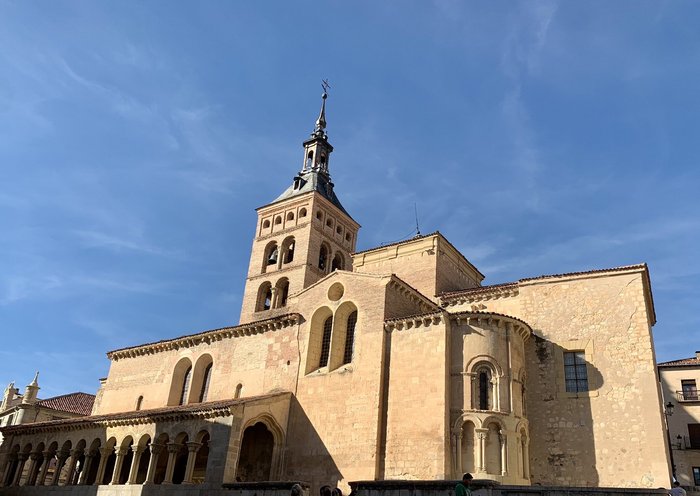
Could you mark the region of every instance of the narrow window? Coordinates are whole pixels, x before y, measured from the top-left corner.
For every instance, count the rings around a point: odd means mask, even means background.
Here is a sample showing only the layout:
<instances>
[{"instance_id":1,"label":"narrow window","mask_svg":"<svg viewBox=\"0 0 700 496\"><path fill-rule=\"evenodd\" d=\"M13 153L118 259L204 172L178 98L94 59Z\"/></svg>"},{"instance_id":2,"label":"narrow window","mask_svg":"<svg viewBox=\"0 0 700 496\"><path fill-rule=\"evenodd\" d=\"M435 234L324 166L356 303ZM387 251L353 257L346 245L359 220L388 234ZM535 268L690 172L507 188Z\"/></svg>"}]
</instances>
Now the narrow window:
<instances>
[{"instance_id":1,"label":"narrow window","mask_svg":"<svg viewBox=\"0 0 700 496\"><path fill-rule=\"evenodd\" d=\"M263 304L263 310L268 310L271 308L272 302L272 288L268 287L265 294Z\"/></svg>"},{"instance_id":2,"label":"narrow window","mask_svg":"<svg viewBox=\"0 0 700 496\"><path fill-rule=\"evenodd\" d=\"M143 396L139 396L136 403L136 409L137 411L141 410L143 400Z\"/></svg>"},{"instance_id":3,"label":"narrow window","mask_svg":"<svg viewBox=\"0 0 700 496\"><path fill-rule=\"evenodd\" d=\"M342 226L338 225L336 228L337 235L338 234L342 234L343 230Z\"/></svg>"},{"instance_id":4,"label":"narrow window","mask_svg":"<svg viewBox=\"0 0 700 496\"><path fill-rule=\"evenodd\" d=\"M240 398L242 390L243 385L240 382L236 387L236 389L234 399L236 399Z\"/></svg>"},{"instance_id":5,"label":"narrow window","mask_svg":"<svg viewBox=\"0 0 700 496\"><path fill-rule=\"evenodd\" d=\"M698 400L698 393L696 384L696 380L681 380L682 392L682 399L686 401L693 401Z\"/></svg>"},{"instance_id":6,"label":"narrow window","mask_svg":"<svg viewBox=\"0 0 700 496\"><path fill-rule=\"evenodd\" d=\"M299 218L303 218L306 217L307 213L307 210L304 208L302 208L299 212Z\"/></svg>"},{"instance_id":7,"label":"narrow window","mask_svg":"<svg viewBox=\"0 0 700 496\"><path fill-rule=\"evenodd\" d=\"M333 319L332 315L325 320L323 328L323 333L321 347L321 351L319 363L319 369L328 365L329 354L331 339L332 323Z\"/></svg>"},{"instance_id":8,"label":"narrow window","mask_svg":"<svg viewBox=\"0 0 700 496\"><path fill-rule=\"evenodd\" d=\"M589 390L588 385L585 357L585 351L573 351L571 352L564 352L564 360L566 391L569 392L585 392Z\"/></svg>"},{"instance_id":9,"label":"narrow window","mask_svg":"<svg viewBox=\"0 0 700 496\"><path fill-rule=\"evenodd\" d=\"M343 258L341 254L337 252L332 261L331 271L339 270L343 270L344 264Z\"/></svg>"},{"instance_id":10,"label":"narrow window","mask_svg":"<svg viewBox=\"0 0 700 496\"><path fill-rule=\"evenodd\" d=\"M308 155L307 156L306 167L307 169L311 169L313 165L313 151L309 151Z\"/></svg>"},{"instance_id":11,"label":"narrow window","mask_svg":"<svg viewBox=\"0 0 700 496\"><path fill-rule=\"evenodd\" d=\"M278 298L278 307L282 307L286 306L287 301L288 297L289 287L289 281L285 279L277 285L278 291L277 290Z\"/></svg>"},{"instance_id":12,"label":"narrow window","mask_svg":"<svg viewBox=\"0 0 700 496\"><path fill-rule=\"evenodd\" d=\"M321 246L320 251L318 265L319 269L323 271L324 270L326 269L328 256L328 251L326 247L325 246Z\"/></svg>"},{"instance_id":13,"label":"narrow window","mask_svg":"<svg viewBox=\"0 0 700 496\"><path fill-rule=\"evenodd\" d=\"M292 262L294 258L294 254L295 244L293 238L286 246L283 259L283 263L287 264Z\"/></svg>"},{"instance_id":14,"label":"narrow window","mask_svg":"<svg viewBox=\"0 0 700 496\"><path fill-rule=\"evenodd\" d=\"M204 375L202 386L199 397L199 402L205 402L207 399L211 375L213 363L210 363L205 370Z\"/></svg>"},{"instance_id":15,"label":"narrow window","mask_svg":"<svg viewBox=\"0 0 700 496\"><path fill-rule=\"evenodd\" d=\"M319 220L321 220L323 216L323 215L322 211L318 210L320 211L317 211L316 218Z\"/></svg>"},{"instance_id":16,"label":"narrow window","mask_svg":"<svg viewBox=\"0 0 700 496\"><path fill-rule=\"evenodd\" d=\"M291 212L289 212L286 217L287 222L288 221L292 221L294 218L294 214Z\"/></svg>"},{"instance_id":17,"label":"narrow window","mask_svg":"<svg viewBox=\"0 0 700 496\"><path fill-rule=\"evenodd\" d=\"M489 374L487 370L481 370L478 375L479 385L479 410L489 410L489 399L490 381Z\"/></svg>"},{"instance_id":18,"label":"narrow window","mask_svg":"<svg viewBox=\"0 0 700 496\"><path fill-rule=\"evenodd\" d=\"M282 223L282 218L281 216L277 216L274 221L275 224L277 225Z\"/></svg>"},{"instance_id":19,"label":"narrow window","mask_svg":"<svg viewBox=\"0 0 700 496\"><path fill-rule=\"evenodd\" d=\"M353 311L349 316L347 321L347 325L345 346L343 364L347 364L351 362L353 357L354 338L355 330L357 319L357 311Z\"/></svg>"},{"instance_id":20,"label":"narrow window","mask_svg":"<svg viewBox=\"0 0 700 496\"><path fill-rule=\"evenodd\" d=\"M694 484L696 486L700 486L700 467L693 467L692 470L693 470Z\"/></svg>"},{"instance_id":21,"label":"narrow window","mask_svg":"<svg viewBox=\"0 0 700 496\"><path fill-rule=\"evenodd\" d=\"M331 227L332 229L333 225L333 220L330 218L328 218L326 222L326 226Z\"/></svg>"},{"instance_id":22,"label":"narrow window","mask_svg":"<svg viewBox=\"0 0 700 496\"><path fill-rule=\"evenodd\" d=\"M192 371L192 367L190 365L184 375L182 390L180 398L179 405L183 405L186 404L189 391Z\"/></svg>"},{"instance_id":23,"label":"narrow window","mask_svg":"<svg viewBox=\"0 0 700 496\"><path fill-rule=\"evenodd\" d=\"M264 222L263 220L263 224L262 227L265 228L269 228L270 226L270 222L269 220L265 220Z\"/></svg>"},{"instance_id":24,"label":"narrow window","mask_svg":"<svg viewBox=\"0 0 700 496\"><path fill-rule=\"evenodd\" d=\"M351 241L351 234L348 232L345 237L346 241Z\"/></svg>"}]
</instances>

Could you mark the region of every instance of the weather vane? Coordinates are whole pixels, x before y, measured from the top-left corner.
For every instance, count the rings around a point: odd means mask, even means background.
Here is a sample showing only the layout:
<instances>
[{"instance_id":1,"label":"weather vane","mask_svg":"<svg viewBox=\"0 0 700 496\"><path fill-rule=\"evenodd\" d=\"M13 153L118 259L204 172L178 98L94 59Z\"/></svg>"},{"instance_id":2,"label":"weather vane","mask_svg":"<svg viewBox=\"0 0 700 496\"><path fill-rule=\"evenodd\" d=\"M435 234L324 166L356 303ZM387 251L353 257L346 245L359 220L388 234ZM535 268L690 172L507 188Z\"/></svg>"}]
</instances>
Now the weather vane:
<instances>
[{"instance_id":1,"label":"weather vane","mask_svg":"<svg viewBox=\"0 0 700 496\"><path fill-rule=\"evenodd\" d=\"M322 79L322 83L321 84L324 91L324 94L327 94L328 90L330 87L330 86L327 79Z\"/></svg>"}]
</instances>

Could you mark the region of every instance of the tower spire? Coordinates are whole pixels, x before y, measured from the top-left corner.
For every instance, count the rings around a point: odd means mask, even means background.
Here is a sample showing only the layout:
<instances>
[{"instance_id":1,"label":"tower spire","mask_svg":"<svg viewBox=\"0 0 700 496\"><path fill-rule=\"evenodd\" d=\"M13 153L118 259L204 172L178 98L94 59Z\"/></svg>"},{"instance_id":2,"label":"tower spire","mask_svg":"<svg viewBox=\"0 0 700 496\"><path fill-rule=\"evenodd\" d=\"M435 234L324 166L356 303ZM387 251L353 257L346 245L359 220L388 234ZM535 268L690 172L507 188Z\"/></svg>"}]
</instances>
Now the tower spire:
<instances>
[{"instance_id":1,"label":"tower spire","mask_svg":"<svg viewBox=\"0 0 700 496\"><path fill-rule=\"evenodd\" d=\"M308 139L303 144L305 150L303 164L299 175L303 176L309 173L319 173L330 179L328 164L329 156L333 149L328 141L328 137L326 133L326 117L325 113L326 101L328 94L329 85L327 80L323 79L321 84L323 89L321 109L313 131ZM295 178L295 185L298 181Z\"/></svg>"},{"instance_id":2,"label":"tower spire","mask_svg":"<svg viewBox=\"0 0 700 496\"><path fill-rule=\"evenodd\" d=\"M322 100L322 104L319 116L315 124L315 128L313 134L312 132L312 137L323 138L327 138L326 133L325 135L326 123L325 110L326 100L328 96L328 89L331 87L328 83L327 79L323 79L321 84L323 89Z\"/></svg>"}]
</instances>

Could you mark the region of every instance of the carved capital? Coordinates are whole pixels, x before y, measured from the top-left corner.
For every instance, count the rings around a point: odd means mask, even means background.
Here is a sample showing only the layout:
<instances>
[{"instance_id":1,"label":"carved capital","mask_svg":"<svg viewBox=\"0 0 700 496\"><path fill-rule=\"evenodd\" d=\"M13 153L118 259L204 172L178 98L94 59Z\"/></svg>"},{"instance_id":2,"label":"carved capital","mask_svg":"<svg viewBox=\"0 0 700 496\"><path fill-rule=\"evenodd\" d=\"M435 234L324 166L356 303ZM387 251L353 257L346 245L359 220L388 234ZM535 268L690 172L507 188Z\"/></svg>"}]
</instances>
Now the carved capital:
<instances>
[{"instance_id":1,"label":"carved capital","mask_svg":"<svg viewBox=\"0 0 700 496\"><path fill-rule=\"evenodd\" d=\"M150 453L153 455L157 455L161 453L166 447L167 446L163 444L153 443L149 445Z\"/></svg>"},{"instance_id":2,"label":"carved capital","mask_svg":"<svg viewBox=\"0 0 700 496\"><path fill-rule=\"evenodd\" d=\"M167 451L170 453L177 453L181 450L183 445L178 443L168 443L167 446Z\"/></svg>"},{"instance_id":3,"label":"carved capital","mask_svg":"<svg viewBox=\"0 0 700 496\"><path fill-rule=\"evenodd\" d=\"M200 449L203 444L202 443L192 442L187 442L186 445L189 452L196 452Z\"/></svg>"}]
</instances>

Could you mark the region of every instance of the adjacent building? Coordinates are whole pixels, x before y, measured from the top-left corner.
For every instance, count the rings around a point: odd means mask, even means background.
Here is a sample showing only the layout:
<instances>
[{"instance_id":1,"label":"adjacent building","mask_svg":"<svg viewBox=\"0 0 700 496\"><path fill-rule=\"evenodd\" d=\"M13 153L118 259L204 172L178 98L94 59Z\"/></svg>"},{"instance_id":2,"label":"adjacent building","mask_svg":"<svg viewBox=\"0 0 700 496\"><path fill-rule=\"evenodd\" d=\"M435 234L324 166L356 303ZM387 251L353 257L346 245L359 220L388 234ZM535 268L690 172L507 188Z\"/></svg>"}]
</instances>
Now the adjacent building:
<instances>
[{"instance_id":1,"label":"adjacent building","mask_svg":"<svg viewBox=\"0 0 700 496\"><path fill-rule=\"evenodd\" d=\"M695 356L688 358L665 362L658 364L659 379L661 383L664 400L666 404L666 416L673 463L675 467L675 475L678 481L689 490L700 491L696 486L700 486L700 398L697 387L700 382L700 352L696 352Z\"/></svg>"}]
</instances>

